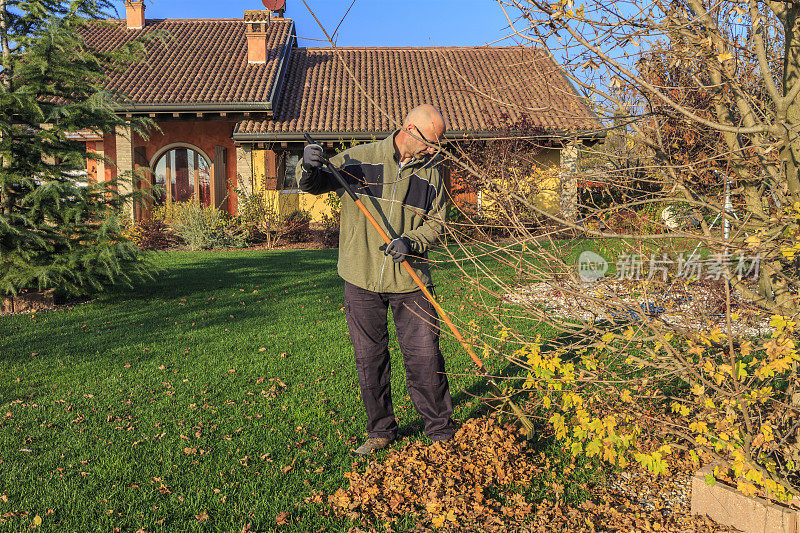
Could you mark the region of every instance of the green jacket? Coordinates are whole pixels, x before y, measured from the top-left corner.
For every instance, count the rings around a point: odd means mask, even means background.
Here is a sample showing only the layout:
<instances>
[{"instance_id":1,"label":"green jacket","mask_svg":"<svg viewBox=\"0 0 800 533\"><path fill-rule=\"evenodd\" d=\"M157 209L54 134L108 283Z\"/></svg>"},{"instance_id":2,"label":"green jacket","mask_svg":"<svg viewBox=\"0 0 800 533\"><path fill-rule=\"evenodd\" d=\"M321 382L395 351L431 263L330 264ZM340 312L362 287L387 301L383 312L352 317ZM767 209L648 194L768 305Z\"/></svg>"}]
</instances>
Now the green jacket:
<instances>
[{"instance_id":1,"label":"green jacket","mask_svg":"<svg viewBox=\"0 0 800 533\"><path fill-rule=\"evenodd\" d=\"M435 157L413 160L400 168L395 158L393 140L399 130L383 140L356 146L331 157L331 163L337 167L370 212L391 238L406 237L411 240L414 254L408 257L409 262L426 286L432 285L427 252L442 232L446 221L446 193L440 166ZM419 289L403 266L384 254L385 244L380 236L333 175L325 168L309 174L298 163L296 171L301 190L313 194L322 194L334 191L341 197L338 273L344 280L362 288L375 292L408 293Z\"/></svg>"}]
</instances>

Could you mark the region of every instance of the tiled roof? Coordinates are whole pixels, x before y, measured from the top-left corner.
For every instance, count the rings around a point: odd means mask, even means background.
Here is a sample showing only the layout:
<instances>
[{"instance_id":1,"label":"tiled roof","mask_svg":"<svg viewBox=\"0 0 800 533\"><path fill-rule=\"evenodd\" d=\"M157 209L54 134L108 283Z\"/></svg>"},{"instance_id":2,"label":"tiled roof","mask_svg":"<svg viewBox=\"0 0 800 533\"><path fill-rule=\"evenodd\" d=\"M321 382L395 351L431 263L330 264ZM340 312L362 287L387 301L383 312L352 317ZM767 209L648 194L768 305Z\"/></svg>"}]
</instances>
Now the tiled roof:
<instances>
[{"instance_id":1,"label":"tiled roof","mask_svg":"<svg viewBox=\"0 0 800 533\"><path fill-rule=\"evenodd\" d=\"M147 45L147 56L123 72L110 75L109 87L119 90L133 101L137 108L145 108L149 105L171 105L177 107L201 104L217 104L230 108L236 104L269 104L275 100L272 93L287 47L294 33L293 22L289 19L272 19L267 28L267 60L265 64L248 64L247 55L246 23L241 19L148 19L143 30L127 29L125 21L113 20L106 24L89 24L82 30L86 43L102 51L110 51L142 35L156 31L167 33L165 40L153 39ZM269 109L262 105L261 110Z\"/></svg>"},{"instance_id":2,"label":"tiled roof","mask_svg":"<svg viewBox=\"0 0 800 533\"><path fill-rule=\"evenodd\" d=\"M358 85L398 123L413 106L426 102L438 107L448 122L448 131L469 133L486 132L502 124L504 114L512 124L526 115L533 125L541 127L544 133L560 133L590 130L598 127L597 121L551 58L541 49L514 47L473 47L469 48L338 48L338 52L357 80L349 75L333 48L294 48L292 52L282 91L271 120L246 120L239 123L234 133L234 139L269 139L292 138L302 132L352 135L357 132L388 132L397 128L367 97Z\"/></svg>"}]
</instances>

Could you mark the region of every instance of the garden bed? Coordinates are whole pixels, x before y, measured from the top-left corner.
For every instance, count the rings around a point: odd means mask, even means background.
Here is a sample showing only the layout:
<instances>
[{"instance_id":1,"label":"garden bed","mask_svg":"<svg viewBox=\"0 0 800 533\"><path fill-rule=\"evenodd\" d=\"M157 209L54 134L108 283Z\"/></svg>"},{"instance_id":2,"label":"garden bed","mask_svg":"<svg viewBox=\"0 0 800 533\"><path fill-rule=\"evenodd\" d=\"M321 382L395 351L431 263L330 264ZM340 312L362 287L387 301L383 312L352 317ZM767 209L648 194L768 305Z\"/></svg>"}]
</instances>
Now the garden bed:
<instances>
[{"instance_id":1,"label":"garden bed","mask_svg":"<svg viewBox=\"0 0 800 533\"><path fill-rule=\"evenodd\" d=\"M591 282L577 281L566 279L550 282L540 282L520 287L504 296L506 300L515 304L543 306L548 312L565 319L574 319L590 323L602 321L634 321L656 319L670 325L690 330L718 327L723 332L727 331L725 312L725 293L723 281L705 280L689 284L677 279L673 284L650 281L603 279ZM738 320L732 320L731 329L734 336L756 336L768 332L768 322L757 308L744 300L739 292L732 288L730 295L732 313L738 313Z\"/></svg>"}]
</instances>

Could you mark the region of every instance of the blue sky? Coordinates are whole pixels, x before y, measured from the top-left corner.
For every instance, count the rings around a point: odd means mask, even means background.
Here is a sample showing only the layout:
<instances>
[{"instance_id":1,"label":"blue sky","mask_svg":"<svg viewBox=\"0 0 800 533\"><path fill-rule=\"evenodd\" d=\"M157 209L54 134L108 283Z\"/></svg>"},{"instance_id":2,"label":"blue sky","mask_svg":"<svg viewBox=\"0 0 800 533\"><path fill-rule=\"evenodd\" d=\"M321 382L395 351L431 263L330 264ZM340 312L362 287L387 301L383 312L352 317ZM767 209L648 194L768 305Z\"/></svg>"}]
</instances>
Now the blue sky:
<instances>
[{"instance_id":1,"label":"blue sky","mask_svg":"<svg viewBox=\"0 0 800 533\"><path fill-rule=\"evenodd\" d=\"M505 16L495 0L357 0L337 32L337 46L479 46L504 38L507 33ZM260 0L145 0L147 18L242 18L245 9L264 9ZM286 0L286 17L294 19L300 46L327 46L326 42L317 42L308 39L325 39L323 34L301 0ZM352 0L306 0L328 32L334 31ZM115 0L119 14L124 17L124 6L122 0ZM516 43L507 39L499 44L509 46Z\"/></svg>"}]
</instances>

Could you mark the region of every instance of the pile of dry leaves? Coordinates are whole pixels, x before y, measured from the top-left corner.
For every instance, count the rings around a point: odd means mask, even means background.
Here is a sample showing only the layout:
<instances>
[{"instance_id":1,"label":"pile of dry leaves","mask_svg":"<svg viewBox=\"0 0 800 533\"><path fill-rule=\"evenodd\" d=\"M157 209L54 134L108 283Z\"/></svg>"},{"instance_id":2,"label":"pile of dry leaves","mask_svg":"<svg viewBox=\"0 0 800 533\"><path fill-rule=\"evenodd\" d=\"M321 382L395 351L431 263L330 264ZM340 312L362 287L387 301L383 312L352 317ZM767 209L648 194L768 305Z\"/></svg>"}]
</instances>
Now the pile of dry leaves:
<instances>
[{"instance_id":1,"label":"pile of dry leaves","mask_svg":"<svg viewBox=\"0 0 800 533\"><path fill-rule=\"evenodd\" d=\"M524 440L512 426L499 423L493 416L467 420L451 442L428 445L416 440L397 451L390 451L381 459L372 459L363 473L351 472L346 474L350 486L327 497L328 508L338 516L349 518L373 531L391 531L391 524L403 518L410 518L416 522L416 531L446 530L461 531L643 531L704 532L725 530L707 519L689 516L688 511L666 514L657 510L646 510L624 493L612 488L591 487L592 500L575 507L556 497L536 504L527 502L521 492L549 467L541 462L542 455L529 450ZM325 498L316 491L307 501L325 505ZM364 530L353 528L354 533Z\"/></svg>"},{"instance_id":2,"label":"pile of dry leaves","mask_svg":"<svg viewBox=\"0 0 800 533\"><path fill-rule=\"evenodd\" d=\"M351 481L348 490L340 489L327 499L336 514L360 521L366 519L392 522L402 517L413 516L422 524L438 528L450 526L454 529L495 529L499 524L520 523L533 511L533 506L513 489L529 484L541 468L526 459L526 443L512 427L502 425L492 418L478 418L466 422L451 441L429 445L415 439L399 451L390 451L380 462L372 461L363 473L351 472L344 475ZM506 504L487 493L490 486L505 493ZM323 495L316 493L312 499L321 504Z\"/></svg>"}]
</instances>

